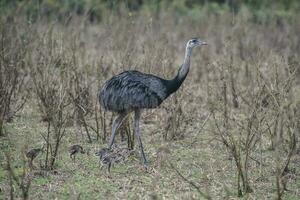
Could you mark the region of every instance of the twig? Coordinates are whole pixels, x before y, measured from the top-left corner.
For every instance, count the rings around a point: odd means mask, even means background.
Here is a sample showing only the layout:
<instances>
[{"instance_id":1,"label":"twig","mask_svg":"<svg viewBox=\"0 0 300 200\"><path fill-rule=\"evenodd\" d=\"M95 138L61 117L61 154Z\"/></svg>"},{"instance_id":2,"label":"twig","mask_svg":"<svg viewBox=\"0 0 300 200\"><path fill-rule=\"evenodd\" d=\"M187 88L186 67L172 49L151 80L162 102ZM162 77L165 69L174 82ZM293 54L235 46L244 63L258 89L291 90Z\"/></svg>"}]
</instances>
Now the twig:
<instances>
[{"instance_id":1,"label":"twig","mask_svg":"<svg viewBox=\"0 0 300 200\"><path fill-rule=\"evenodd\" d=\"M206 194L200 190L199 186L196 185L193 181L189 180L180 173L174 166L171 162L167 162L170 164L171 168L175 170L175 171L179 176L180 177L186 182L188 183L196 189L200 195L201 195L206 199L211 200L212 198L207 194Z\"/></svg>"}]
</instances>

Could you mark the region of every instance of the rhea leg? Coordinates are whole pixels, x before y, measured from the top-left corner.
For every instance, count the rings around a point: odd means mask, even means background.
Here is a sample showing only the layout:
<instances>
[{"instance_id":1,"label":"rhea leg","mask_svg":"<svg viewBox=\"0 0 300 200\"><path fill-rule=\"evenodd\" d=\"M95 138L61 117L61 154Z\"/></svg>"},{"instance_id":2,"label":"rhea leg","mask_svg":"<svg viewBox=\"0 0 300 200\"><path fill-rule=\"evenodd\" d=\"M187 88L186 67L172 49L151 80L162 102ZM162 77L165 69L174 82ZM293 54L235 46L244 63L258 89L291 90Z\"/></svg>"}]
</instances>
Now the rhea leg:
<instances>
[{"instance_id":1,"label":"rhea leg","mask_svg":"<svg viewBox=\"0 0 300 200\"><path fill-rule=\"evenodd\" d=\"M117 130L120 126L124 118L126 117L127 113L122 113L118 115L114 121L112 127L112 133L109 143L109 147L107 148L111 149L112 146L114 141L116 132Z\"/></svg>"},{"instance_id":2,"label":"rhea leg","mask_svg":"<svg viewBox=\"0 0 300 200\"><path fill-rule=\"evenodd\" d=\"M29 168L32 169L33 169L33 159L31 158L29 162Z\"/></svg>"},{"instance_id":3,"label":"rhea leg","mask_svg":"<svg viewBox=\"0 0 300 200\"><path fill-rule=\"evenodd\" d=\"M144 165L148 164L147 163L146 156L145 156L142 142L140 134L139 124L141 113L141 111L140 110L136 110L135 113L135 119L134 123L135 131L136 138L138 139L139 145L141 152L142 160Z\"/></svg>"}]
</instances>

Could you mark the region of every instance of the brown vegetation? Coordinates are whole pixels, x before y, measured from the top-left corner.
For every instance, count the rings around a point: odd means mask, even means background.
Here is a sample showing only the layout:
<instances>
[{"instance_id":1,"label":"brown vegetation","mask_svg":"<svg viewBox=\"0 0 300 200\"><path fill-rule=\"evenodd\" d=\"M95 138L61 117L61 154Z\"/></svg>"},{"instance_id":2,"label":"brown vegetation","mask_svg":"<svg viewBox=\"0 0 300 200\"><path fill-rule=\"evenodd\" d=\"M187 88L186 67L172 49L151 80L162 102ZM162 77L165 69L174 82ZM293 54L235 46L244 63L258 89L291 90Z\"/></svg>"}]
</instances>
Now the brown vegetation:
<instances>
[{"instance_id":1,"label":"brown vegetation","mask_svg":"<svg viewBox=\"0 0 300 200\"><path fill-rule=\"evenodd\" d=\"M9 129L2 138L9 138L9 145L1 141L1 149L15 152L15 158L24 146L46 140L45 154L41 156L44 161L43 169L52 170L52 174L60 173L62 177L51 180L59 185L71 176L74 165L69 164L66 158L66 147L79 141L85 142L86 147L96 149L105 144L110 132L112 114L99 109L97 97L99 87L110 77L124 70L135 69L167 78L174 76L183 58L185 43L188 39L196 36L208 42L209 46L193 52L191 71L181 90L164 102L161 108L147 111L143 121L142 134L146 136L144 144L152 147L147 154L151 154L161 143L167 143L171 153L167 158L171 164L166 164L148 175L138 175L140 182L119 172L116 176L125 185L128 178L133 185L133 191L140 191L132 196L137 198L149 194L141 188L151 187L145 183L149 180L161 181L165 178L171 184L162 189L161 197L174 198L178 188L185 194L176 198L200 198L193 191L193 187L203 196L211 199L249 195L254 191L259 191L251 197L261 199L272 196L281 200L286 192L294 197L300 194L293 185L300 183L291 178L291 174L299 176L299 159L295 153L299 146L298 142L300 130L300 40L300 23L296 16L290 19L276 19L264 24L258 24L250 20L248 11L241 12L234 16L229 13L211 14L207 11L196 20L187 17L164 13L123 13L122 17L110 16L98 24L93 24L84 18L71 17L64 22L50 22L42 18L35 23L28 22L21 16L1 17L0 82L0 135L3 135L3 126ZM97 159L89 157L75 167L82 167L82 176L87 177L86 173L94 173L89 184L94 184L99 172L97 165L88 166L83 163L97 163ZM14 173L12 161L7 155L9 177L2 179L13 184L13 179L21 188L20 179ZM31 193L33 198L39 199L39 191L43 186L34 183L33 179ZM4 123L7 115L20 111L20 116L13 118L12 122ZM205 171L198 180L183 173L197 174L200 169ZM216 156L225 167L222 169L210 161ZM129 125L125 123L123 131L129 138L131 129ZM136 165L131 169L123 169L130 175L135 173ZM122 189L116 189L116 197L127 198L120 193ZM137 160L128 160L125 165L139 164ZM9 196L9 188L4 187L4 196ZM100 196L110 195L100 189ZM129 147L133 148L132 139L129 140ZM79 196L88 195L79 190ZM49 189L49 195L42 198L53 197ZM205 194L199 189L205 187ZM111 179L99 174L104 179ZM153 184L154 189L160 186ZM89 192L94 195L98 192Z\"/></svg>"}]
</instances>

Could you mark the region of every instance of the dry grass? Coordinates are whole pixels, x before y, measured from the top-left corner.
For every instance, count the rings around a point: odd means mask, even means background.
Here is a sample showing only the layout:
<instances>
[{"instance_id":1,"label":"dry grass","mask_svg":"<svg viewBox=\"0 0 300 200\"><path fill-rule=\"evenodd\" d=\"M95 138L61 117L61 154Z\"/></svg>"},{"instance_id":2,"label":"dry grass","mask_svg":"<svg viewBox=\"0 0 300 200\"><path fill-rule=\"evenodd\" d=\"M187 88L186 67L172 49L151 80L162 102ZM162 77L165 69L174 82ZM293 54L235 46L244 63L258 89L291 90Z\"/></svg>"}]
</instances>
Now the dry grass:
<instances>
[{"instance_id":1,"label":"dry grass","mask_svg":"<svg viewBox=\"0 0 300 200\"><path fill-rule=\"evenodd\" d=\"M27 50L22 62L27 71L26 88L30 94L24 107L10 123L5 123L6 136L1 137L1 150L9 151L12 158L10 162L17 175L21 175L23 150L25 146L33 147L38 146L47 132L47 111L43 110L33 77L37 77L39 82L49 84L46 88L51 95L51 90L66 103L66 120L58 126L65 131L52 170L42 170L45 160L45 154L40 155L35 161L36 169L28 173L32 178L29 194L29 199L97 199L101 198L132 199L201 199L209 196L213 199L233 199L241 195L246 199L273 199L282 195L286 199L296 199L300 198L299 164L300 160L298 139L300 130L300 56L300 25L298 20L275 19L268 24L254 24L249 18L247 12L242 12L234 17L229 13L218 15L201 15L197 21L170 14L151 15L150 13L125 15L121 18L112 16L97 24L90 24L83 18L72 18L63 23L42 21L29 25L21 16L7 22L3 19L1 29L8 33L15 29L15 35L1 35L5 38L14 37L28 45L23 45ZM101 134L110 133L111 113L99 112L97 99L98 89L107 79L123 70L134 69L168 78L174 76L183 59L185 43L188 39L196 36L206 41L210 45L193 51L191 71L184 84L178 92L164 102L161 108L144 112L141 129L146 152L151 165L146 172L139 163L138 154L132 157L123 164L115 166L110 174L100 168L93 152L106 145L101 139L105 140L106 136ZM0 154L1 158L0 185L0 196L7 199L10 193L9 180L5 167L4 155ZM72 162L66 149L74 143L81 143L89 154L79 155L76 163ZM15 195L20 197L20 191L16 188ZM11 46L3 45L4 51ZM55 128L50 130L55 134ZM157 152L160 148L166 150ZM39 73L44 76L35 76Z\"/></svg>"}]
</instances>

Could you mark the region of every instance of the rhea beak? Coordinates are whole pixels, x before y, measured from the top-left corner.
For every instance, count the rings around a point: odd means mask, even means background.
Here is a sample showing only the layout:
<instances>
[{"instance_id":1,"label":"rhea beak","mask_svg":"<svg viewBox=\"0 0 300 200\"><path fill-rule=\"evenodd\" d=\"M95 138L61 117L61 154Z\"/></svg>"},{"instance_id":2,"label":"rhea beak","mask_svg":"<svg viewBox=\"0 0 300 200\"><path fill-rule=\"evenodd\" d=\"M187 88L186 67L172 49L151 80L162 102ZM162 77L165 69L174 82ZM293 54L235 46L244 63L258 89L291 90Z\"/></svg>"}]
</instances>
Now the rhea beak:
<instances>
[{"instance_id":1,"label":"rhea beak","mask_svg":"<svg viewBox=\"0 0 300 200\"><path fill-rule=\"evenodd\" d=\"M199 39L197 39L197 46L205 45L209 45L207 43Z\"/></svg>"}]
</instances>

